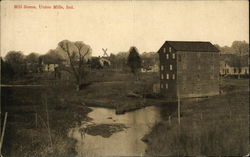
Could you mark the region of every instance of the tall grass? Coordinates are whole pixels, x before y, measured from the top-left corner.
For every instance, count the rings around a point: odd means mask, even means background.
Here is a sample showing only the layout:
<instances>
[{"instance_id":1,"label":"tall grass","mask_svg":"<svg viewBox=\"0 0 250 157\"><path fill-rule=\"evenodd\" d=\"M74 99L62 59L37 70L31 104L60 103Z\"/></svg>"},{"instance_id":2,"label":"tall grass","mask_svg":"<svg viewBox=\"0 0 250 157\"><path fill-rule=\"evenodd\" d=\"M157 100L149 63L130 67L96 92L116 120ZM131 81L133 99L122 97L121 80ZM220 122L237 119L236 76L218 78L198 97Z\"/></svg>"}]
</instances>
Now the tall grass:
<instances>
[{"instance_id":1,"label":"tall grass","mask_svg":"<svg viewBox=\"0 0 250 157\"><path fill-rule=\"evenodd\" d=\"M149 142L148 143L147 154L151 156L159 155L176 156L182 155L189 156L205 155L208 156L240 156L248 154L249 148L248 106L249 98L247 92L242 92L237 94L220 96L215 97L198 102L182 103L182 111L181 124L179 127L177 120L176 113L173 114L174 118L170 124L168 119L163 117L163 121L152 128L152 132L146 136Z\"/></svg>"}]
</instances>

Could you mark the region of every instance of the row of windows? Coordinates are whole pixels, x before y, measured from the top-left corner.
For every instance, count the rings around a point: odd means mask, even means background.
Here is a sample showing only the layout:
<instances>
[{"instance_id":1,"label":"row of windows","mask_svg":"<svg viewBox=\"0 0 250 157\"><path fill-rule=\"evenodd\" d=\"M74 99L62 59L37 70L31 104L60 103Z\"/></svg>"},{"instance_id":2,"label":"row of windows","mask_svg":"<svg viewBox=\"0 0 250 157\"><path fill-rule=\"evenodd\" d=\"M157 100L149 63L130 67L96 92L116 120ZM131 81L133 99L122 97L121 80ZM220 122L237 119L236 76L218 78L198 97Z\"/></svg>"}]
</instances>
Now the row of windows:
<instances>
[{"instance_id":1,"label":"row of windows","mask_svg":"<svg viewBox=\"0 0 250 157\"><path fill-rule=\"evenodd\" d=\"M166 74L166 78L167 80L171 78L170 77L169 74ZM172 74L172 79L175 80L175 74ZM164 79L164 74L161 74L161 79Z\"/></svg>"},{"instance_id":2,"label":"row of windows","mask_svg":"<svg viewBox=\"0 0 250 157\"><path fill-rule=\"evenodd\" d=\"M168 89L168 84L166 82L166 84L161 84L161 88L164 88ZM165 87L163 86L165 85Z\"/></svg>"},{"instance_id":3,"label":"row of windows","mask_svg":"<svg viewBox=\"0 0 250 157\"><path fill-rule=\"evenodd\" d=\"M169 55L170 54L166 53L166 59L169 59ZM172 54L172 59L175 59L175 53Z\"/></svg>"},{"instance_id":4,"label":"row of windows","mask_svg":"<svg viewBox=\"0 0 250 157\"><path fill-rule=\"evenodd\" d=\"M163 53L166 53L166 49L165 46L163 51L165 52ZM170 46L169 48L169 52L173 51L172 50Z\"/></svg>"},{"instance_id":5,"label":"row of windows","mask_svg":"<svg viewBox=\"0 0 250 157\"><path fill-rule=\"evenodd\" d=\"M170 63L169 68L171 70L173 70L173 67ZM164 66L162 64L161 66L161 70L163 71L164 70Z\"/></svg>"},{"instance_id":6,"label":"row of windows","mask_svg":"<svg viewBox=\"0 0 250 157\"><path fill-rule=\"evenodd\" d=\"M187 66L184 62L182 65L182 69L187 69ZM172 72L173 68L173 65L170 64L169 66L169 70L171 70ZM163 71L164 69L164 65L161 65L160 69ZM201 65L197 65L197 69L200 70L201 69ZM215 69L214 65L212 65L211 68L213 71ZM235 71L237 70L235 69L234 69Z\"/></svg>"}]
</instances>

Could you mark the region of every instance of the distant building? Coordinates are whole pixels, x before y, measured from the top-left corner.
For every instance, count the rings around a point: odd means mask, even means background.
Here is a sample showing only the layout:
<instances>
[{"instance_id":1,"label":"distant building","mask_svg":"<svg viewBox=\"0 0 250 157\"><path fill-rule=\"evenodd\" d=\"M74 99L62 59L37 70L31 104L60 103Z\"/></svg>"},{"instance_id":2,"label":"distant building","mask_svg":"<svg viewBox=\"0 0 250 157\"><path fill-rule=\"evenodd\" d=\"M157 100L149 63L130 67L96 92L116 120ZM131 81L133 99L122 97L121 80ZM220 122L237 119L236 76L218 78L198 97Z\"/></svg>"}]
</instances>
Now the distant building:
<instances>
[{"instance_id":1,"label":"distant building","mask_svg":"<svg viewBox=\"0 0 250 157\"><path fill-rule=\"evenodd\" d=\"M158 72L159 70L159 66L160 65L156 64L151 66L141 68L141 72Z\"/></svg>"},{"instance_id":2,"label":"distant building","mask_svg":"<svg viewBox=\"0 0 250 157\"><path fill-rule=\"evenodd\" d=\"M243 76L249 76L249 56L242 56L242 57L231 54L227 54L229 55L223 55L223 57L220 62L220 75L223 76L237 77L238 75Z\"/></svg>"},{"instance_id":3,"label":"distant building","mask_svg":"<svg viewBox=\"0 0 250 157\"><path fill-rule=\"evenodd\" d=\"M56 60L47 60L43 57L42 56L39 60L39 66L40 64L39 69L39 71L42 72L54 72L57 67L59 67L59 65L60 65L62 61Z\"/></svg>"},{"instance_id":4,"label":"distant building","mask_svg":"<svg viewBox=\"0 0 250 157\"><path fill-rule=\"evenodd\" d=\"M101 69L106 67L110 67L111 63L107 58L108 57L90 57L92 58L88 61L89 63L91 68L96 69Z\"/></svg>"},{"instance_id":5,"label":"distant building","mask_svg":"<svg viewBox=\"0 0 250 157\"><path fill-rule=\"evenodd\" d=\"M158 51L160 63L159 65L160 81L160 91L165 97L172 98L177 98L177 94L179 93L180 97L194 97L209 96L219 94L219 50L209 42L197 42L175 41L166 41Z\"/></svg>"}]
</instances>

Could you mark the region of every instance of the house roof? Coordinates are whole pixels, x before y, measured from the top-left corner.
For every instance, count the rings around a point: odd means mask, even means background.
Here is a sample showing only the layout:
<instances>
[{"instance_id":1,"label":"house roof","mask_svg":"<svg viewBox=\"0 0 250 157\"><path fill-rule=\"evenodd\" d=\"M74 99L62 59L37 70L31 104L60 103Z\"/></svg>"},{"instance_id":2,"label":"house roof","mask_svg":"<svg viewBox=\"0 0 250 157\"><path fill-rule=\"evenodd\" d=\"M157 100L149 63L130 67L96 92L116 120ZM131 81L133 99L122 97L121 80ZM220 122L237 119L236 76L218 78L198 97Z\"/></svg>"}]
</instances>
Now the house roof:
<instances>
[{"instance_id":1,"label":"house roof","mask_svg":"<svg viewBox=\"0 0 250 157\"><path fill-rule=\"evenodd\" d=\"M174 48L177 51L184 51L201 52L219 52L219 51L214 45L209 42L192 41L167 41L163 44L167 44Z\"/></svg>"}]
</instances>

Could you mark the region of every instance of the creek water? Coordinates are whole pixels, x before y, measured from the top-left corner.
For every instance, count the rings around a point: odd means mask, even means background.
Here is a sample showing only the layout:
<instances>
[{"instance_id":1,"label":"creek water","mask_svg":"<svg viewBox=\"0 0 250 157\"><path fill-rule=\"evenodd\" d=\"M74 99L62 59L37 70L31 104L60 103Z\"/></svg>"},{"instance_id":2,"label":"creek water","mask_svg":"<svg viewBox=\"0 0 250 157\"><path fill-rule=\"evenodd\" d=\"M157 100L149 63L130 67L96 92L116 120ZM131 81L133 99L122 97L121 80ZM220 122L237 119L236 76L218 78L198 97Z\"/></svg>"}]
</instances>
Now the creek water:
<instances>
[{"instance_id":1,"label":"creek water","mask_svg":"<svg viewBox=\"0 0 250 157\"><path fill-rule=\"evenodd\" d=\"M98 136L93 136L86 133L84 138L79 131L80 128L85 127L86 123L83 122L82 126L73 129L69 131L69 136L77 140L76 149L79 157L84 156L142 156L144 153L146 148L146 144L141 140L145 134L147 134L156 123L160 121L160 109L154 106L150 106L141 109L126 113L122 115L116 115L115 110L111 109L103 108L91 108L94 110L88 114L88 118L89 117L93 119L91 123L97 124L124 124L127 128L122 131L114 133L109 137L107 138L97 135Z\"/></svg>"}]
</instances>

